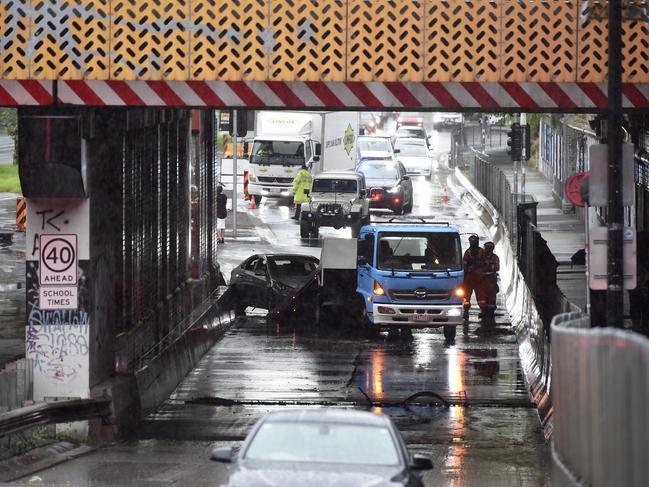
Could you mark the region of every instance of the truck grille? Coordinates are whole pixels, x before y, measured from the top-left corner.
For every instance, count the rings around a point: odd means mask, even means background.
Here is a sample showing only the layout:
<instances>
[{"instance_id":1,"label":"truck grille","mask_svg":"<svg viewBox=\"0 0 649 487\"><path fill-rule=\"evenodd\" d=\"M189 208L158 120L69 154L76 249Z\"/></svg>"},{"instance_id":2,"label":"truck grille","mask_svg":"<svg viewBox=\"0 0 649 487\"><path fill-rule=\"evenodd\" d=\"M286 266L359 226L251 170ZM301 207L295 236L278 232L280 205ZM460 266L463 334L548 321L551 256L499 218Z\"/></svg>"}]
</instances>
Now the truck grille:
<instances>
[{"instance_id":1,"label":"truck grille","mask_svg":"<svg viewBox=\"0 0 649 487\"><path fill-rule=\"evenodd\" d=\"M293 178L279 177L270 177L258 176L258 181L262 183L284 184L289 184L293 182Z\"/></svg>"},{"instance_id":2,"label":"truck grille","mask_svg":"<svg viewBox=\"0 0 649 487\"><path fill-rule=\"evenodd\" d=\"M414 290L389 290L390 297L395 300L410 301L444 301L450 299L451 295L451 290L432 290L424 288L418 288Z\"/></svg>"}]
</instances>

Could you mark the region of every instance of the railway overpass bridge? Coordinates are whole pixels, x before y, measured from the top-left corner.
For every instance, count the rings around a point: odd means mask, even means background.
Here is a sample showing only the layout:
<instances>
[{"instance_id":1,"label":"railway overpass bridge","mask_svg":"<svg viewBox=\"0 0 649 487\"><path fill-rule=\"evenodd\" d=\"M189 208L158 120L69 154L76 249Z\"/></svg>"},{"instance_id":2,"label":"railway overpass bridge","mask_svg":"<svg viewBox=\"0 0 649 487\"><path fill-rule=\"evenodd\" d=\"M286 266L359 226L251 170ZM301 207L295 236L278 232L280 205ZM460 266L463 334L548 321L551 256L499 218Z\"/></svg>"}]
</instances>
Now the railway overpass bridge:
<instances>
[{"instance_id":1,"label":"railway overpass bridge","mask_svg":"<svg viewBox=\"0 0 649 487\"><path fill-rule=\"evenodd\" d=\"M224 108L536 112L599 112L607 108L607 24L601 2L559 1L275 0L0 0L0 105L20 108L20 176L29 209L27 264L27 351L40 368L34 372L40 398L55 396L86 397L129 385L115 384L115 372L133 372L178 335L213 298L220 282L213 222L217 179L214 110ZM76 309L45 309L42 305L42 235L74 236L79 265ZM631 15L624 25L622 105L644 131L649 103L649 24ZM188 352L171 366L179 369L150 397L152 407L202 350L199 342L186 342ZM58 344L60 363L51 366L53 344ZM145 378L146 386L156 389L155 380Z\"/></svg>"}]
</instances>

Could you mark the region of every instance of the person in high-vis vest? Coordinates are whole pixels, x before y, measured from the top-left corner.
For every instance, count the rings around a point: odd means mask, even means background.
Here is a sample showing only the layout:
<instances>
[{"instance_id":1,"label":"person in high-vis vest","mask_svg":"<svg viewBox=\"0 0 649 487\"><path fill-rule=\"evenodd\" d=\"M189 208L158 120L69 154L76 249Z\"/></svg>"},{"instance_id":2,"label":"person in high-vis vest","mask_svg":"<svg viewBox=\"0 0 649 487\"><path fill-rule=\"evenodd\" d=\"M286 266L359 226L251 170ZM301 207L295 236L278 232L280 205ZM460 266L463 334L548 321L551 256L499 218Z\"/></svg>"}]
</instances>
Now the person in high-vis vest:
<instances>
[{"instance_id":1,"label":"person in high-vis vest","mask_svg":"<svg viewBox=\"0 0 649 487\"><path fill-rule=\"evenodd\" d=\"M476 289L476 296L482 313L481 314L483 319L493 319L495 316L497 292L498 292L497 278L497 274L500 268L499 260L498 256L494 253L495 246L493 242L485 242L484 247L482 274L482 279L480 284Z\"/></svg>"},{"instance_id":2,"label":"person in high-vis vest","mask_svg":"<svg viewBox=\"0 0 649 487\"><path fill-rule=\"evenodd\" d=\"M463 287L465 292L464 301L464 319L468 319L469 315L469 310L471 306L471 297L474 291L477 299L480 299L479 288L481 286L484 251L479 245L479 238L476 234L469 236L469 247L465 252L463 257L464 271L464 278Z\"/></svg>"},{"instance_id":3,"label":"person in high-vis vest","mask_svg":"<svg viewBox=\"0 0 649 487\"><path fill-rule=\"evenodd\" d=\"M299 221L301 205L303 203L309 201L309 196L305 194L305 190L310 190L312 183L312 176L306 165L303 164L293 182L293 200L295 208L295 214L293 218Z\"/></svg>"}]
</instances>

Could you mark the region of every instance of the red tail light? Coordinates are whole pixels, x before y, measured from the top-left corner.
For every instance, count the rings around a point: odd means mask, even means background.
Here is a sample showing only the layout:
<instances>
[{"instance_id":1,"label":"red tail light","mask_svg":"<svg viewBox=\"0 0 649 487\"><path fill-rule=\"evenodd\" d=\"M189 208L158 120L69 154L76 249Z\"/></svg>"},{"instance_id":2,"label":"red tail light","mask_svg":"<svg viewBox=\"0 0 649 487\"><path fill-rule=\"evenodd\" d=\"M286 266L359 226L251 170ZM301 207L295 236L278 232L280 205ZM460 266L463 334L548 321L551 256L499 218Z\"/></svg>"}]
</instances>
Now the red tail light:
<instances>
[{"instance_id":1,"label":"red tail light","mask_svg":"<svg viewBox=\"0 0 649 487\"><path fill-rule=\"evenodd\" d=\"M395 197L393 200L393 201L395 204L399 204L400 202L401 201L399 197Z\"/></svg>"}]
</instances>

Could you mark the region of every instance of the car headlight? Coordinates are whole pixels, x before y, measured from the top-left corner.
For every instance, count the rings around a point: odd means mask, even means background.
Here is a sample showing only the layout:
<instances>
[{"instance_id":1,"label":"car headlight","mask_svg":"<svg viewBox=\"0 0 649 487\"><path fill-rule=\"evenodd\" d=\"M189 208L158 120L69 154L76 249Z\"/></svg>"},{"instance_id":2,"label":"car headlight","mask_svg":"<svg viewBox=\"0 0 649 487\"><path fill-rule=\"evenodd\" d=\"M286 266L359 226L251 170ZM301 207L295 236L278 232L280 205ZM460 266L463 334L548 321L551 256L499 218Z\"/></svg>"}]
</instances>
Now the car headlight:
<instances>
[{"instance_id":1,"label":"car headlight","mask_svg":"<svg viewBox=\"0 0 649 487\"><path fill-rule=\"evenodd\" d=\"M257 177L255 173L254 172L250 172L249 175L249 181L252 182L257 182Z\"/></svg>"},{"instance_id":2,"label":"car headlight","mask_svg":"<svg viewBox=\"0 0 649 487\"><path fill-rule=\"evenodd\" d=\"M398 186L396 186L386 191L389 193L392 194L396 194L400 192L400 187Z\"/></svg>"},{"instance_id":3,"label":"car headlight","mask_svg":"<svg viewBox=\"0 0 649 487\"><path fill-rule=\"evenodd\" d=\"M342 203L342 207L343 211L347 213L350 212L351 208L351 203Z\"/></svg>"}]
</instances>

